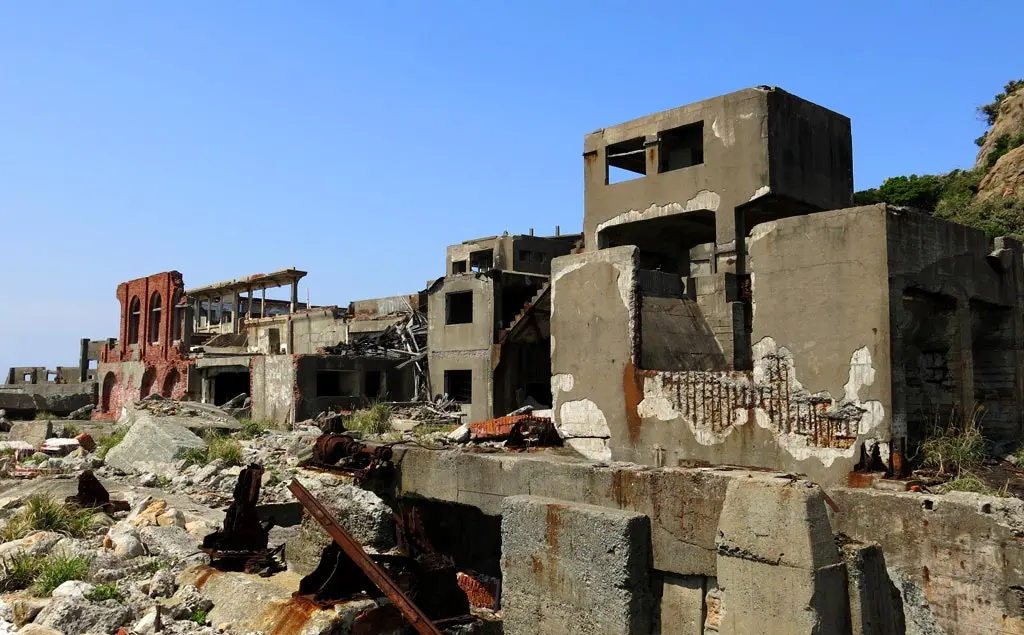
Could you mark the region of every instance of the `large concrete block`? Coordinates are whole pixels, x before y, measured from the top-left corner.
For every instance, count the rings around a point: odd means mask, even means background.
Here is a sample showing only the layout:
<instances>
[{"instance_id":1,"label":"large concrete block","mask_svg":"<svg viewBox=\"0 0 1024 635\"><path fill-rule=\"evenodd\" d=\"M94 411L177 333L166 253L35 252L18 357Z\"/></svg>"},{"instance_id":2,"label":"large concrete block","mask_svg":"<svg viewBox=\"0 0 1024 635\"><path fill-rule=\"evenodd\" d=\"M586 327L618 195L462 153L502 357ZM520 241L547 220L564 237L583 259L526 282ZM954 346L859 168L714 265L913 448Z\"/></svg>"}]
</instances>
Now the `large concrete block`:
<instances>
[{"instance_id":1,"label":"large concrete block","mask_svg":"<svg viewBox=\"0 0 1024 635\"><path fill-rule=\"evenodd\" d=\"M51 421L45 420L39 420L37 421L21 421L13 423L9 435L9 440L26 442L36 448L40 447L46 439L53 437L53 426Z\"/></svg>"},{"instance_id":2,"label":"large concrete block","mask_svg":"<svg viewBox=\"0 0 1024 635\"><path fill-rule=\"evenodd\" d=\"M884 554L878 545L866 545L858 543L843 544L842 552L846 564L851 616L852 635L898 635L906 632L903 604L899 590L894 586L887 573Z\"/></svg>"},{"instance_id":3,"label":"large concrete block","mask_svg":"<svg viewBox=\"0 0 1024 635\"><path fill-rule=\"evenodd\" d=\"M752 478L730 480L719 523L717 571L718 583L724 594L721 627L723 635L755 633L786 635L848 633L850 628L845 568L839 555L829 523L823 493L815 486L803 481Z\"/></svg>"},{"instance_id":4,"label":"large concrete block","mask_svg":"<svg viewBox=\"0 0 1024 635\"><path fill-rule=\"evenodd\" d=\"M677 576L665 573L662 580L658 628L654 631L664 635L704 635L705 611L704 605L708 578L701 576Z\"/></svg>"},{"instance_id":5,"label":"large concrete block","mask_svg":"<svg viewBox=\"0 0 1024 635\"><path fill-rule=\"evenodd\" d=\"M530 496L513 496L505 499L502 516L502 560L504 627L507 635L588 634L644 634L650 632L653 603L650 588L650 522L644 515L599 507Z\"/></svg>"},{"instance_id":6,"label":"large concrete block","mask_svg":"<svg viewBox=\"0 0 1024 635\"><path fill-rule=\"evenodd\" d=\"M107 453L105 460L106 464L126 472L151 472L157 475L172 478L178 474L177 464L187 451L206 448L206 443L199 437L183 427L173 422L170 417L154 417L147 413L138 412L135 421L121 442Z\"/></svg>"}]
</instances>

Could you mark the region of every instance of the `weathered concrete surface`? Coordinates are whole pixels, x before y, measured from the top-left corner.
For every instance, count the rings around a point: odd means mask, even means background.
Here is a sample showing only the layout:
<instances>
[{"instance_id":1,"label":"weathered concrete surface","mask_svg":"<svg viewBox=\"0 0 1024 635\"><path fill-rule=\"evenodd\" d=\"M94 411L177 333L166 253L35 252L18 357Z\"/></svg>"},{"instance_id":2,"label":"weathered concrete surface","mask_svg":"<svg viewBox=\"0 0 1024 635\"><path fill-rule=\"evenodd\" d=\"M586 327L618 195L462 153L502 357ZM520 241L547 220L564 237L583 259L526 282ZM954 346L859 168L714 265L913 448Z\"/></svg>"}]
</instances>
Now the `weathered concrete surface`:
<instances>
[{"instance_id":1,"label":"weathered concrete surface","mask_svg":"<svg viewBox=\"0 0 1024 635\"><path fill-rule=\"evenodd\" d=\"M105 458L106 464L126 472L150 472L157 475L172 478L178 474L177 463L187 451L206 449L206 444L202 439L183 427L172 421L170 417L154 417L146 413L140 412L122 441L108 452Z\"/></svg>"},{"instance_id":2,"label":"weathered concrete surface","mask_svg":"<svg viewBox=\"0 0 1024 635\"><path fill-rule=\"evenodd\" d=\"M288 572L283 572L266 579L242 573L221 572L206 565L199 565L185 570L178 578L178 585L195 585L214 605L207 615L210 623L216 627L230 625L233 632L289 633L295 635L344 635L351 632L351 627L359 613L376 605L372 602L357 601L336 605L335 609L320 609L311 602L291 597L302 577Z\"/></svg>"},{"instance_id":3,"label":"weathered concrete surface","mask_svg":"<svg viewBox=\"0 0 1024 635\"><path fill-rule=\"evenodd\" d=\"M1024 633L1024 606L1021 590L1024 586L1024 501L954 493L937 496L914 493L881 492L863 489L837 489L829 492L839 509L830 515L834 531L854 540L881 545L889 576L902 595L908 633Z\"/></svg>"},{"instance_id":4,"label":"weathered concrete surface","mask_svg":"<svg viewBox=\"0 0 1024 635\"><path fill-rule=\"evenodd\" d=\"M569 633L638 635L650 632L653 603L649 583L650 550L649 520L640 514L529 496L505 498L502 516L502 598L504 632L510 635L540 635Z\"/></svg>"},{"instance_id":5,"label":"weathered concrete surface","mask_svg":"<svg viewBox=\"0 0 1024 635\"><path fill-rule=\"evenodd\" d=\"M34 400L29 395L19 388L15 387L0 388L0 409L5 410L7 418L30 418L35 415L36 407Z\"/></svg>"},{"instance_id":6,"label":"weathered concrete surface","mask_svg":"<svg viewBox=\"0 0 1024 635\"><path fill-rule=\"evenodd\" d=\"M292 355L261 355L252 358L250 379L252 390L252 417L257 420L272 422L278 425L289 425L295 421L295 384L296 380L295 359Z\"/></svg>"},{"instance_id":7,"label":"weathered concrete surface","mask_svg":"<svg viewBox=\"0 0 1024 635\"><path fill-rule=\"evenodd\" d=\"M40 447L46 439L53 437L54 433L53 426L53 422L46 420L33 420L31 421L17 421L12 424L8 439L14 441L23 441L31 445L36 448Z\"/></svg>"},{"instance_id":8,"label":"weathered concrete surface","mask_svg":"<svg viewBox=\"0 0 1024 635\"><path fill-rule=\"evenodd\" d=\"M851 635L901 635L906 632L903 602L899 591L892 583L886 570L884 553L878 545L866 545L858 543L842 544L843 557L846 564L851 613Z\"/></svg>"},{"instance_id":9,"label":"weathered concrete surface","mask_svg":"<svg viewBox=\"0 0 1024 635\"><path fill-rule=\"evenodd\" d=\"M845 568L837 550L827 516L824 497L818 488L806 482L760 482L733 480L729 484L719 522L717 572L718 586L723 592L721 633L729 634L759 633L785 635L801 633L825 635L849 632L849 607L846 592Z\"/></svg>"},{"instance_id":10,"label":"weathered concrete surface","mask_svg":"<svg viewBox=\"0 0 1024 635\"><path fill-rule=\"evenodd\" d=\"M20 384L15 387L0 386L0 408L3 408L4 395L11 394L23 393L31 399L36 411L46 411L58 416L65 416L86 405L96 405L98 396L98 384L94 382L77 382L64 384L50 383Z\"/></svg>"}]
</instances>

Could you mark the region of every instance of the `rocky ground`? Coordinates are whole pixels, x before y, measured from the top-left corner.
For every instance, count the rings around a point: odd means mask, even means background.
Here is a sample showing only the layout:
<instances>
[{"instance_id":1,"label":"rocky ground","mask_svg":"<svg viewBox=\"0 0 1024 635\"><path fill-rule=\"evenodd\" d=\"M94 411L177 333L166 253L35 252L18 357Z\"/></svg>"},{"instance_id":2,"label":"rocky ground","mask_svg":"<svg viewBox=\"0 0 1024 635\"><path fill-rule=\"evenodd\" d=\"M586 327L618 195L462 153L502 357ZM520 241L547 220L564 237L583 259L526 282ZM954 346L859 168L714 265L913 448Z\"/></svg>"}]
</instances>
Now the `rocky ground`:
<instances>
[{"instance_id":1,"label":"rocky ground","mask_svg":"<svg viewBox=\"0 0 1024 635\"><path fill-rule=\"evenodd\" d=\"M291 596L300 578L314 567L328 538L310 519L304 520L287 484L295 477L323 501L371 552L396 548L392 512L380 498L337 476L308 471L299 466L322 431L315 422L304 422L289 430L271 430L206 407L154 399L129 412L95 439L85 438L46 453L28 451L10 442L0 463L0 633L80 635L222 633L292 633L347 633L352 624L383 606L367 597L326 611L297 606ZM287 544L289 570L267 578L241 573L221 573L208 568L209 557L198 549L203 537L220 528L241 470L252 462L264 466L260 504L276 511L279 523L271 531L270 545ZM116 500L126 500L128 509L110 514L82 511L63 502L77 491L78 475L90 469ZM451 443L449 426L414 432L387 432L388 438L438 444ZM402 621L359 632L407 632ZM493 614L483 611L481 625L500 625ZM55 455L77 446L66 456ZM458 632L482 632L478 627Z\"/></svg>"}]
</instances>

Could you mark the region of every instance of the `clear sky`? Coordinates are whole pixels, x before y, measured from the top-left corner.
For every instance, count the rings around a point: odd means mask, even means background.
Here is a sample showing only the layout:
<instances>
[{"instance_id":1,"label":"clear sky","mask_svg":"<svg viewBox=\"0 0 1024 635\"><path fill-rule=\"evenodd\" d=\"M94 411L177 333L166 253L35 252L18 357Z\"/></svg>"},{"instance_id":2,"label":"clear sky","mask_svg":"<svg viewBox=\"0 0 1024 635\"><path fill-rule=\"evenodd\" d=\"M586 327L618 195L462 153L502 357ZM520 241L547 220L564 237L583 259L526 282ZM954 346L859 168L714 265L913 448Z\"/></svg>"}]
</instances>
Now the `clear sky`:
<instances>
[{"instance_id":1,"label":"clear sky","mask_svg":"<svg viewBox=\"0 0 1024 635\"><path fill-rule=\"evenodd\" d=\"M1020 34L1024 2L1009 0L969 3L940 0L832 2L668 2L540 1L494 2L225 2L54 2L15 0L0 3L0 375L11 365L76 365L79 339L117 336L117 283L172 268L183 272L188 287L290 266L305 269L312 303L327 304L414 291L443 272L444 247L465 239L508 232L578 231L582 221L582 140L586 131L757 84L772 84L849 116L853 121L855 185L863 190L894 174L939 172L971 165L983 126L974 113L1011 78L1024 76Z\"/></svg>"}]
</instances>

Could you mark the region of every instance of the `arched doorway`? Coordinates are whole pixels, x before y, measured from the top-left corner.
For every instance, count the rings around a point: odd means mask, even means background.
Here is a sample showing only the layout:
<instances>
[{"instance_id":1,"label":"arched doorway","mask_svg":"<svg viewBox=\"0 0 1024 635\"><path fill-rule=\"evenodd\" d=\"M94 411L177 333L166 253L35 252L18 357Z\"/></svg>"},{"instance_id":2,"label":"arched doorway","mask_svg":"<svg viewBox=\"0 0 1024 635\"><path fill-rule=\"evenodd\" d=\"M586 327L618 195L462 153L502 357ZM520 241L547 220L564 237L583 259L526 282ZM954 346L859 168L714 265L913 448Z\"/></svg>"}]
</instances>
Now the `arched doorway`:
<instances>
[{"instance_id":1,"label":"arched doorway","mask_svg":"<svg viewBox=\"0 0 1024 635\"><path fill-rule=\"evenodd\" d=\"M144 398L151 394L156 378L156 372L154 368L150 366L144 372L140 385L140 398Z\"/></svg>"},{"instance_id":2,"label":"arched doorway","mask_svg":"<svg viewBox=\"0 0 1024 635\"><path fill-rule=\"evenodd\" d=\"M164 397L169 398L173 397L173 391L179 380L180 376L178 370L175 368L171 368L167 373L164 379L161 392L159 393Z\"/></svg>"},{"instance_id":3,"label":"arched doorway","mask_svg":"<svg viewBox=\"0 0 1024 635\"><path fill-rule=\"evenodd\" d=\"M103 412L110 412L110 403L112 392L116 382L116 378L114 372L107 372L103 379L101 391L100 410Z\"/></svg>"}]
</instances>

